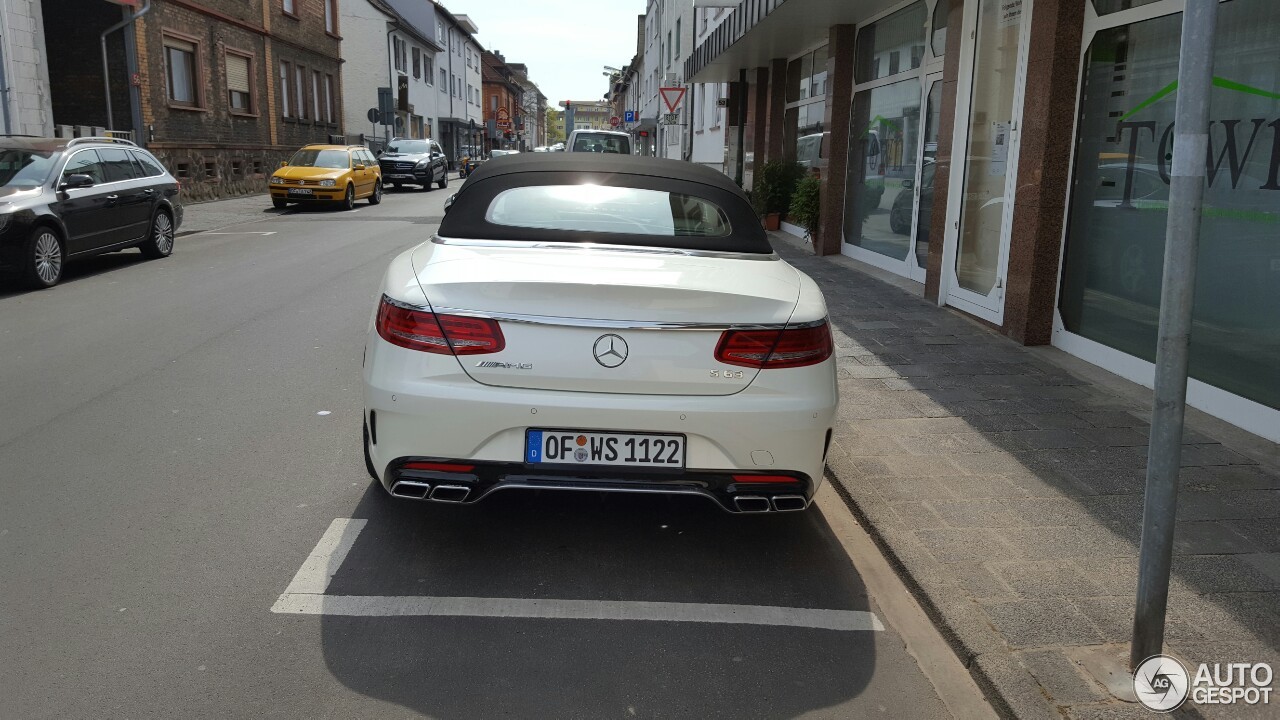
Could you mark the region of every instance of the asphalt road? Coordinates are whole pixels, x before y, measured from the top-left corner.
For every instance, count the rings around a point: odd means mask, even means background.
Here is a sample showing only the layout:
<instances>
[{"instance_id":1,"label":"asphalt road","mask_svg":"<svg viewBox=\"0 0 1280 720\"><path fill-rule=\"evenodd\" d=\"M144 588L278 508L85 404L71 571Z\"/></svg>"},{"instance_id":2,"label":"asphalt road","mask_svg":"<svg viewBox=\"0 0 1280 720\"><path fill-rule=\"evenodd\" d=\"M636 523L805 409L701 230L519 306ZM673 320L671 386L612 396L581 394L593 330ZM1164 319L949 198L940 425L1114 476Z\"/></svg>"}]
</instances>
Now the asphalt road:
<instances>
[{"instance_id":1,"label":"asphalt road","mask_svg":"<svg viewBox=\"0 0 1280 720\"><path fill-rule=\"evenodd\" d=\"M448 192L389 193L382 205L351 212L263 210L260 222L179 238L173 257L147 263L134 250L70 265L64 284L43 293L0 289L0 718L302 717L611 718L948 717L948 711L890 623L882 631L726 623L722 605L871 612L902 598L872 597L827 517L839 503L784 517L736 517L696 500L581 494L500 495L469 509L392 500L368 480L359 448L361 352L379 278L392 255L430 236ZM292 614L271 611L337 518L365 519L346 553L331 557L326 595L382 598L412 605L415 598L581 601L605 614L622 605L669 602L712 621L451 616Z\"/></svg>"}]
</instances>

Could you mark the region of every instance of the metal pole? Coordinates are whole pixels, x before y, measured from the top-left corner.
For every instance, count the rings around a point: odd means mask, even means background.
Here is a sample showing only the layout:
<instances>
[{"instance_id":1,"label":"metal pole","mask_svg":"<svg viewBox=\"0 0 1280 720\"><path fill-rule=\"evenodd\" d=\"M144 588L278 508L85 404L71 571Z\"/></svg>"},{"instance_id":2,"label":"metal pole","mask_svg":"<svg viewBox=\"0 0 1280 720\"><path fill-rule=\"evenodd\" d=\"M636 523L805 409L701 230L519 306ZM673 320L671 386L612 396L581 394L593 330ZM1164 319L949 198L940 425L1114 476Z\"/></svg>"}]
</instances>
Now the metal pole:
<instances>
[{"instance_id":1,"label":"metal pole","mask_svg":"<svg viewBox=\"0 0 1280 720\"><path fill-rule=\"evenodd\" d=\"M1175 114L1175 129L1154 389L1154 402L1148 454L1146 489L1134 627L1129 663L1134 668L1145 659L1162 652L1172 554L1188 369L1189 341L1208 142L1208 126L1215 32L1219 0L1188 0L1183 16Z\"/></svg>"}]
</instances>

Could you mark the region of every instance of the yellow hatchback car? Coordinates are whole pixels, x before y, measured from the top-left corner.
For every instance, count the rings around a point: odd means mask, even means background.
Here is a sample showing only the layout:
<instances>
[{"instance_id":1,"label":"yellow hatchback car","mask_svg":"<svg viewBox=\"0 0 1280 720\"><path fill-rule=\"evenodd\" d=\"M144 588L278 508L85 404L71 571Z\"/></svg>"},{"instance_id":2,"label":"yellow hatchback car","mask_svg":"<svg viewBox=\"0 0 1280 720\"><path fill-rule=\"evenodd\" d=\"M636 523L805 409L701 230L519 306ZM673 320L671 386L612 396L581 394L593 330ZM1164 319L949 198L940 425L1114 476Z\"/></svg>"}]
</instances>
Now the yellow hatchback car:
<instances>
[{"instance_id":1,"label":"yellow hatchback car","mask_svg":"<svg viewBox=\"0 0 1280 720\"><path fill-rule=\"evenodd\" d=\"M383 192L380 166L372 152L362 146L350 146L317 144L306 146L299 150L271 176L269 183L269 191L274 207L283 209L291 202L337 202L345 209L351 209L357 199L367 199L371 205L380 204Z\"/></svg>"}]
</instances>

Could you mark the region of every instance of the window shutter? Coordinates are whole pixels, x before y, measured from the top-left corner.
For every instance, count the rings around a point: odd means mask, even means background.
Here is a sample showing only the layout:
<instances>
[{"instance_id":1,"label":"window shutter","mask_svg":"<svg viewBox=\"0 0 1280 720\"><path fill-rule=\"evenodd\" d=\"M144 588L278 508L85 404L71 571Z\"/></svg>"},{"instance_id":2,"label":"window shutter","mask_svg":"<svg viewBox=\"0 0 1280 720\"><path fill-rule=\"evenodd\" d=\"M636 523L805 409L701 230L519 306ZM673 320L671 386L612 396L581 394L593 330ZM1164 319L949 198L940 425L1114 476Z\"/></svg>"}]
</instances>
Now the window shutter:
<instances>
[{"instance_id":1,"label":"window shutter","mask_svg":"<svg viewBox=\"0 0 1280 720\"><path fill-rule=\"evenodd\" d=\"M194 54L197 47L193 43L169 37L164 37L164 46L180 50Z\"/></svg>"},{"instance_id":2,"label":"window shutter","mask_svg":"<svg viewBox=\"0 0 1280 720\"><path fill-rule=\"evenodd\" d=\"M246 93L250 92L249 65L249 59L243 56L231 54L226 54L225 59L227 79L227 87L228 91Z\"/></svg>"}]
</instances>

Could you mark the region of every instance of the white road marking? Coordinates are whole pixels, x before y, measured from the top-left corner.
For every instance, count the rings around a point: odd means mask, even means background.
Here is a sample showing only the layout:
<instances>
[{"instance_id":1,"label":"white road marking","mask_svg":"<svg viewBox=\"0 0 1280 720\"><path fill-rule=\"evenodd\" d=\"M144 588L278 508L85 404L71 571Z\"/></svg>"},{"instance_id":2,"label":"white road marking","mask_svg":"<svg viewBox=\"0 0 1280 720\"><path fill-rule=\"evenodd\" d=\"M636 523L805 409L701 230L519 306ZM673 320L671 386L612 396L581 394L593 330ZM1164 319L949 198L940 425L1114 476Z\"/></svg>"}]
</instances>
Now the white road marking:
<instances>
[{"instance_id":1,"label":"white road marking","mask_svg":"<svg viewBox=\"0 0 1280 720\"><path fill-rule=\"evenodd\" d=\"M272 613L288 614L386 617L429 616L686 622L800 627L845 631L881 631L885 628L875 614L867 611L836 610L772 606L634 601L406 596L350 596L326 595L325 590L366 524L367 520L338 518L334 520L284 592L271 608Z\"/></svg>"},{"instance_id":2,"label":"white road marking","mask_svg":"<svg viewBox=\"0 0 1280 720\"><path fill-rule=\"evenodd\" d=\"M310 555L304 562L286 589L284 595L299 594L323 594L332 578L339 568L368 520L360 519L339 518L334 520L319 541Z\"/></svg>"},{"instance_id":3,"label":"white road marking","mask_svg":"<svg viewBox=\"0 0 1280 720\"><path fill-rule=\"evenodd\" d=\"M208 232L196 233L196 234L219 235L234 235L249 234L267 236L277 234L277 231L250 231L230 232L226 232L206 231Z\"/></svg>"}]
</instances>

